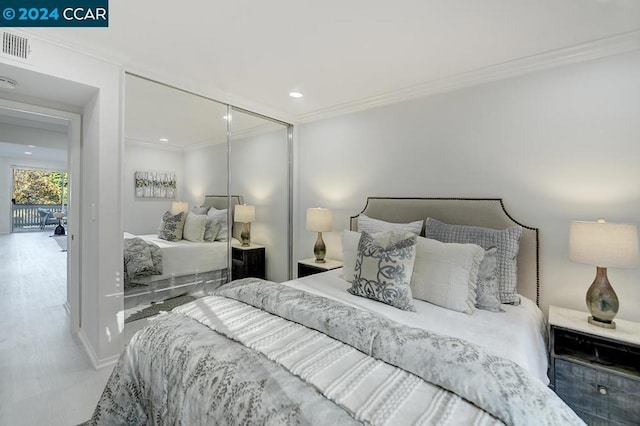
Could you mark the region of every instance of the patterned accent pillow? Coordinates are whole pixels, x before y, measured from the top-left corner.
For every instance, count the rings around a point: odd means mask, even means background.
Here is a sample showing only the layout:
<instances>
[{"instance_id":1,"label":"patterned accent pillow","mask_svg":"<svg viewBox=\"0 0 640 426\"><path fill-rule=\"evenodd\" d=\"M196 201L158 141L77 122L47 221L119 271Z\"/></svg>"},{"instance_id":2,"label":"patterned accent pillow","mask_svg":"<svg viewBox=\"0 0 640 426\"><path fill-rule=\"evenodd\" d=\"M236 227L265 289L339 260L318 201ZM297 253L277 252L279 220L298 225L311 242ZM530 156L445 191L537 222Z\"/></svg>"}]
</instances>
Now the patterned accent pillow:
<instances>
[{"instance_id":1,"label":"patterned accent pillow","mask_svg":"<svg viewBox=\"0 0 640 426\"><path fill-rule=\"evenodd\" d=\"M476 301L476 290L479 268L486 251L476 244L445 243L432 239L417 237L416 246L416 258L411 283L413 297L448 309L469 314L473 313Z\"/></svg>"},{"instance_id":2,"label":"patterned accent pillow","mask_svg":"<svg viewBox=\"0 0 640 426\"><path fill-rule=\"evenodd\" d=\"M227 241L228 237L227 212L227 209L219 210L211 207L207 214L208 218L207 225L209 229L208 234L205 228L205 241Z\"/></svg>"},{"instance_id":3,"label":"patterned accent pillow","mask_svg":"<svg viewBox=\"0 0 640 426\"><path fill-rule=\"evenodd\" d=\"M485 251L485 255L483 260L480 265L476 293L476 308L494 312L505 312L501 307L499 288L497 276L497 248L493 247Z\"/></svg>"},{"instance_id":4,"label":"patterned accent pillow","mask_svg":"<svg viewBox=\"0 0 640 426\"><path fill-rule=\"evenodd\" d=\"M183 233L183 239L194 242L203 242L207 220L208 219L206 215L199 215L189 212L186 217Z\"/></svg>"},{"instance_id":5,"label":"patterned accent pillow","mask_svg":"<svg viewBox=\"0 0 640 426\"><path fill-rule=\"evenodd\" d=\"M354 280L351 287L347 291L351 294L379 301L402 310L415 311L412 301L410 282L415 260L416 242L416 236L411 233L406 233L400 236L392 232L381 233L375 237L363 231L359 241Z\"/></svg>"},{"instance_id":6,"label":"patterned accent pillow","mask_svg":"<svg viewBox=\"0 0 640 426\"><path fill-rule=\"evenodd\" d=\"M169 241L178 241L182 239L185 219L185 212L181 212L175 215L168 211L163 215L158 232L158 238L163 239Z\"/></svg>"},{"instance_id":7,"label":"patterned accent pillow","mask_svg":"<svg viewBox=\"0 0 640 426\"><path fill-rule=\"evenodd\" d=\"M446 224L431 218L426 219L425 236L445 243L470 243L479 245L486 250L492 247L497 247L497 276L499 285L500 299L502 303L520 304L520 300L516 293L517 277L517 256L519 248L519 242L522 232L521 225L500 230L496 229L473 226Z\"/></svg>"},{"instance_id":8,"label":"patterned accent pillow","mask_svg":"<svg viewBox=\"0 0 640 426\"><path fill-rule=\"evenodd\" d=\"M424 221L422 220L406 223L395 223L371 218L361 213L358 217L358 232L366 232L370 234L391 231L398 233L410 232L416 235L420 235L423 227Z\"/></svg>"}]
</instances>

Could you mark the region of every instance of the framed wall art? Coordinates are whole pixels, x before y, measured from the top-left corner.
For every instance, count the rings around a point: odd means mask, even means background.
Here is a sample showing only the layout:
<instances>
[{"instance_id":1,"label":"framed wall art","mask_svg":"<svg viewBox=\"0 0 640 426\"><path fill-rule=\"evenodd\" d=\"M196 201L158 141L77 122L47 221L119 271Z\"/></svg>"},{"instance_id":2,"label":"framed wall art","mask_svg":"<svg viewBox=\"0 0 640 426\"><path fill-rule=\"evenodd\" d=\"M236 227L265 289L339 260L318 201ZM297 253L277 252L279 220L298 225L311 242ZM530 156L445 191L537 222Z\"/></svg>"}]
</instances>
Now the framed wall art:
<instances>
[{"instance_id":1,"label":"framed wall art","mask_svg":"<svg viewBox=\"0 0 640 426\"><path fill-rule=\"evenodd\" d=\"M137 171L135 173L135 198L175 198L176 194L176 176L174 172L159 172Z\"/></svg>"}]
</instances>

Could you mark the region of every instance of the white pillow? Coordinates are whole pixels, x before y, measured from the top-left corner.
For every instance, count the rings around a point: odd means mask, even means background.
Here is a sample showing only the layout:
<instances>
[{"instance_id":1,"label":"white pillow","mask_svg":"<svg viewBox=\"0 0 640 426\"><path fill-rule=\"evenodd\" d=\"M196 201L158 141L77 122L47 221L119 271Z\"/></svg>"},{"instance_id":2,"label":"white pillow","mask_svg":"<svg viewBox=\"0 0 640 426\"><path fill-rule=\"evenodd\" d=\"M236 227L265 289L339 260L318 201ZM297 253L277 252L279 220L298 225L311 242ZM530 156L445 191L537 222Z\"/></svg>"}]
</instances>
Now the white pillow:
<instances>
[{"instance_id":1,"label":"white pillow","mask_svg":"<svg viewBox=\"0 0 640 426\"><path fill-rule=\"evenodd\" d=\"M207 215L199 215L189 212L187 215L183 231L183 239L188 240L194 242L203 242L204 233L207 221Z\"/></svg>"},{"instance_id":2,"label":"white pillow","mask_svg":"<svg viewBox=\"0 0 640 426\"><path fill-rule=\"evenodd\" d=\"M342 244L343 274L342 278L349 282L353 282L354 278L358 244L360 239L361 233L348 230L344 230L342 236Z\"/></svg>"},{"instance_id":3,"label":"white pillow","mask_svg":"<svg viewBox=\"0 0 640 426\"><path fill-rule=\"evenodd\" d=\"M413 297L449 309L469 314L473 313L476 299L476 288L479 268L486 251L476 244L443 243L436 240L418 237L416 244L416 259L411 280L411 288Z\"/></svg>"},{"instance_id":4,"label":"white pillow","mask_svg":"<svg viewBox=\"0 0 640 426\"><path fill-rule=\"evenodd\" d=\"M422 230L424 221L420 220L408 223L395 223L371 218L361 213L358 217L358 232L366 232L370 234L389 231L401 234L405 232L411 232L416 235L420 235Z\"/></svg>"}]
</instances>

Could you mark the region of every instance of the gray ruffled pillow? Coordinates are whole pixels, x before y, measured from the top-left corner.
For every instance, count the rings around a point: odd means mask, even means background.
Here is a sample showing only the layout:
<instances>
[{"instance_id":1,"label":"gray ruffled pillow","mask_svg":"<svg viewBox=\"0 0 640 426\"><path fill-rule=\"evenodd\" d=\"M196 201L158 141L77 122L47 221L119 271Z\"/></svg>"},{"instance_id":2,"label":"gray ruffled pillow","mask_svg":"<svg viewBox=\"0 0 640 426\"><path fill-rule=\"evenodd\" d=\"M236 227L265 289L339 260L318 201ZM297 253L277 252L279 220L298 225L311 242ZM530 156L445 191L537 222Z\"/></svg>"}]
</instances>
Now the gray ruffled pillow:
<instances>
[{"instance_id":1,"label":"gray ruffled pillow","mask_svg":"<svg viewBox=\"0 0 640 426\"><path fill-rule=\"evenodd\" d=\"M385 232L374 236L364 231L359 239L354 278L352 285L347 291L351 294L375 300L403 310L416 311L412 301L412 294L410 284L415 259L416 247L416 235L408 232L401 236L392 232Z\"/></svg>"},{"instance_id":2,"label":"gray ruffled pillow","mask_svg":"<svg viewBox=\"0 0 640 426\"><path fill-rule=\"evenodd\" d=\"M186 215L184 211L174 215L168 210L163 216L158 231L158 238L163 239L169 241L178 241L182 239L183 231L184 224Z\"/></svg>"},{"instance_id":3,"label":"gray ruffled pillow","mask_svg":"<svg viewBox=\"0 0 640 426\"><path fill-rule=\"evenodd\" d=\"M218 210L212 207L209 210L207 214L208 219L205 228L204 241L228 241L227 209Z\"/></svg>"},{"instance_id":4,"label":"gray ruffled pillow","mask_svg":"<svg viewBox=\"0 0 640 426\"><path fill-rule=\"evenodd\" d=\"M496 229L473 226L446 224L431 218L426 219L425 236L445 243L470 243L479 245L486 250L493 247L497 247L497 278L501 303L520 304L520 299L516 293L517 279L517 256L519 249L519 242L522 232L522 226L516 226L504 229Z\"/></svg>"},{"instance_id":5,"label":"gray ruffled pillow","mask_svg":"<svg viewBox=\"0 0 640 426\"><path fill-rule=\"evenodd\" d=\"M499 288L497 276L497 248L493 247L485 251L485 256L479 267L478 279L476 289L476 308L494 312L505 312L501 307Z\"/></svg>"}]
</instances>

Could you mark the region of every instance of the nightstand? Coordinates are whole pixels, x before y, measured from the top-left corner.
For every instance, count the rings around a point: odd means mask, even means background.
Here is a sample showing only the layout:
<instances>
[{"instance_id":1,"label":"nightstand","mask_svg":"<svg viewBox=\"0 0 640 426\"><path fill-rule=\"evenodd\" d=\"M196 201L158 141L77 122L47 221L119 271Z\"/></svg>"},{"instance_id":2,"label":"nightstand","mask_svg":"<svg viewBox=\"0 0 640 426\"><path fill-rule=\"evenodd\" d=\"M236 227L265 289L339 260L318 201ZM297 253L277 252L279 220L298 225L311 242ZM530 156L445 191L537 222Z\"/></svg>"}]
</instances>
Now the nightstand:
<instances>
[{"instance_id":1,"label":"nightstand","mask_svg":"<svg viewBox=\"0 0 640 426\"><path fill-rule=\"evenodd\" d=\"M243 278L252 277L265 279L265 247L257 244L252 244L249 246L232 246L232 280Z\"/></svg>"},{"instance_id":2,"label":"nightstand","mask_svg":"<svg viewBox=\"0 0 640 426\"><path fill-rule=\"evenodd\" d=\"M567 403L584 421L591 425L640 425L640 323L616 319L616 329L607 329L591 325L587 321L588 313L550 306L549 311L550 339L550 374L551 384L557 395Z\"/></svg>"},{"instance_id":3,"label":"nightstand","mask_svg":"<svg viewBox=\"0 0 640 426\"><path fill-rule=\"evenodd\" d=\"M309 258L302 260L298 261L298 278L304 277L306 276L324 272L335 269L341 268L343 265L342 261L335 260L331 259L324 259L327 261L324 263L316 263L314 258Z\"/></svg>"}]
</instances>

